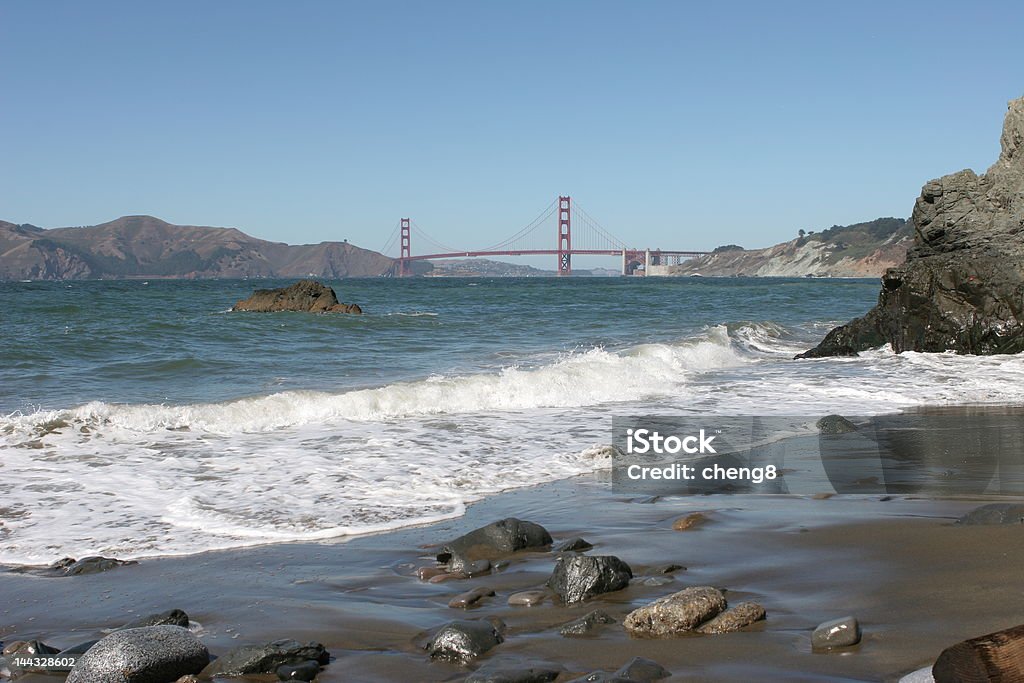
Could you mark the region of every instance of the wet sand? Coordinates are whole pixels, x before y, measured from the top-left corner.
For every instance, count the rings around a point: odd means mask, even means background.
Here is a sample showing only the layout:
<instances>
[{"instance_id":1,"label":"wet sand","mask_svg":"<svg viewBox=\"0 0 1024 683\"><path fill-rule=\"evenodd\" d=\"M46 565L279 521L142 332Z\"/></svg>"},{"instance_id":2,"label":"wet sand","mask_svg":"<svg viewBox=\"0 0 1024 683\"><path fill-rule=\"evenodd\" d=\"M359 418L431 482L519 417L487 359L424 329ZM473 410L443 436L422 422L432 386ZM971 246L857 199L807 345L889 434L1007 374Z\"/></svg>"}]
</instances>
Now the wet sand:
<instances>
[{"instance_id":1,"label":"wet sand","mask_svg":"<svg viewBox=\"0 0 1024 683\"><path fill-rule=\"evenodd\" d=\"M944 500L901 497L838 495L825 499L786 495L717 495L661 498L654 502L615 493L597 474L504 494L475 505L459 520L342 542L286 544L150 560L97 575L54 578L0 572L0 640L36 638L60 647L103 636L103 631L145 614L181 607L200 625L199 634L215 656L239 644L286 638L322 641L334 657L318 681L457 681L488 660L555 663L566 670L560 681L598 669L614 670L636 655L652 658L673 672L672 681L831 680L891 680L931 662L948 644L1024 622L1024 592L1020 587L1020 568L1024 563L1024 525L954 526L955 518L993 498ZM628 588L573 606L508 607L508 594L544 584L554 566L554 553L519 553L501 572L473 579L424 584L413 575L415 568L432 562L428 547L508 515L544 524L557 541L581 535L596 546L589 554L614 554L632 566L635 577ZM635 607L693 584L723 587L731 604L752 599L765 606L768 619L738 633L653 640L630 638L619 623L606 626L593 638L563 639L559 626L599 607L619 620ZM430 661L421 648L424 633L452 619L499 617L509 626L505 642L470 667ZM841 653L811 653L810 635L816 624L849 614L857 616L865 633L861 644ZM498 595L467 611L446 606L451 597L474 586L492 587ZM687 566L664 585L647 585L646 567L669 562ZM708 511L709 522L687 531L672 531L672 521L692 511ZM17 680L56 681L60 677L32 675Z\"/></svg>"}]
</instances>

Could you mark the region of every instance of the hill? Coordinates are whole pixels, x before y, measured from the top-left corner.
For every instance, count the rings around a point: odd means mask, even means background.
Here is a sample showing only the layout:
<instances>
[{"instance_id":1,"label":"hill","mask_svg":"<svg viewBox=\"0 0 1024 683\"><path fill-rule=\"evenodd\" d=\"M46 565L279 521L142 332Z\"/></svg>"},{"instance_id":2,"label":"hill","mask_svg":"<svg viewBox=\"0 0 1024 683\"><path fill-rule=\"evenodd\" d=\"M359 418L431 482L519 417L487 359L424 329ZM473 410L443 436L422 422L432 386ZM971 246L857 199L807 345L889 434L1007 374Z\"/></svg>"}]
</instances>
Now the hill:
<instances>
[{"instance_id":1,"label":"hill","mask_svg":"<svg viewBox=\"0 0 1024 683\"><path fill-rule=\"evenodd\" d=\"M880 218L872 221L844 226L835 225L830 228L816 232L804 232L795 239L766 248L747 250L735 245L721 246L712 253L668 269L667 275L751 276L880 277L886 269L903 263L907 249L913 242L913 228L907 220L898 218Z\"/></svg>"},{"instance_id":2,"label":"hill","mask_svg":"<svg viewBox=\"0 0 1024 683\"><path fill-rule=\"evenodd\" d=\"M258 239L232 228L173 225L152 216L126 216L103 224L87 227L46 229L0 221L0 280L49 280L150 277L177 278L314 277L332 278L390 275L394 266L393 260L377 252L359 248L346 242L329 242L295 246Z\"/></svg>"}]
</instances>

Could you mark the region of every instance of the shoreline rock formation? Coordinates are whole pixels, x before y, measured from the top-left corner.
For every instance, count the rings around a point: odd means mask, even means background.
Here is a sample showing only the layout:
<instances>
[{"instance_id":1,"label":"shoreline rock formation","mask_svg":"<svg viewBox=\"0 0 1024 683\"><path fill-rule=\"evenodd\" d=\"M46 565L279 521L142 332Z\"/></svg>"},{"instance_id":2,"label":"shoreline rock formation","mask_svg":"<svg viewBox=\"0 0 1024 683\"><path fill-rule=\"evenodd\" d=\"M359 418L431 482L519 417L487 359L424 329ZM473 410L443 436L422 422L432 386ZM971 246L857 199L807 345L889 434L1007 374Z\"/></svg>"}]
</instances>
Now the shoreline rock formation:
<instances>
[{"instance_id":1,"label":"shoreline rock formation","mask_svg":"<svg viewBox=\"0 0 1024 683\"><path fill-rule=\"evenodd\" d=\"M998 161L981 176L968 169L925 183L911 215L916 237L904 264L885 272L877 305L864 316L830 331L819 345L796 357L809 358L850 355L890 343L895 351L944 352L985 355L1024 352L1024 97L1010 101L1001 138L1001 153Z\"/></svg>"},{"instance_id":2,"label":"shoreline rock formation","mask_svg":"<svg viewBox=\"0 0 1024 683\"><path fill-rule=\"evenodd\" d=\"M313 280L303 280L284 288L256 290L249 298L238 302L233 306L232 311L255 312L285 312L342 313L361 314L363 310L356 304L340 303L333 289Z\"/></svg>"}]
</instances>

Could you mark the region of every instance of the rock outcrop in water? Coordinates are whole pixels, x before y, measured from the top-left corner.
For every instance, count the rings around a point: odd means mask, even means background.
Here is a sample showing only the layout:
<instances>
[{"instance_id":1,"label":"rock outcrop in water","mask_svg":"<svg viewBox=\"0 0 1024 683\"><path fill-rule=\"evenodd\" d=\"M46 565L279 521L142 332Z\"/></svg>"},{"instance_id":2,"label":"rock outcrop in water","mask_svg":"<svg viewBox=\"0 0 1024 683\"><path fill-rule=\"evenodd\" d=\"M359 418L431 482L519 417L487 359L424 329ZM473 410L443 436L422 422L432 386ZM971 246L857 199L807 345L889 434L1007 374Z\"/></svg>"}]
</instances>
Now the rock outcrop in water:
<instances>
[{"instance_id":1,"label":"rock outcrop in water","mask_svg":"<svg viewBox=\"0 0 1024 683\"><path fill-rule=\"evenodd\" d=\"M1000 159L981 177L968 169L926 183L911 215L916 238L904 264L884 273L878 304L869 313L829 332L819 345L797 357L807 358L848 355L889 343L897 353L904 351L941 352L950 350L968 355L1024 352L1024 97L1010 102L1002 134Z\"/></svg>"},{"instance_id":2,"label":"rock outcrop in water","mask_svg":"<svg viewBox=\"0 0 1024 683\"><path fill-rule=\"evenodd\" d=\"M356 304L339 303L337 296L333 289L315 281L309 280L302 280L286 288L256 290L250 298L237 302L231 310L235 311L258 312L278 312L289 311L323 313L346 313L361 314L363 310Z\"/></svg>"}]
</instances>

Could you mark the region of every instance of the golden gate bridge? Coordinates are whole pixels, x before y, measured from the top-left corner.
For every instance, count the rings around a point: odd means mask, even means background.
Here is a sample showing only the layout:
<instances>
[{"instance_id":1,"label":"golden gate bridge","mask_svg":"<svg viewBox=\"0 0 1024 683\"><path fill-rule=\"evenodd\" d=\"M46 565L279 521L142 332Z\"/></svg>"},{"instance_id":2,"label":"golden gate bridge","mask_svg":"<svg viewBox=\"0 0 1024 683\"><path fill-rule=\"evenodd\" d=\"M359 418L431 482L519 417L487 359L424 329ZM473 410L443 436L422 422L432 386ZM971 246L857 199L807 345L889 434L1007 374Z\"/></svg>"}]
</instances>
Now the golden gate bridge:
<instances>
[{"instance_id":1,"label":"golden gate bridge","mask_svg":"<svg viewBox=\"0 0 1024 683\"><path fill-rule=\"evenodd\" d=\"M556 255L557 271L560 276L572 275L572 255L622 256L622 275L651 274L654 267L677 265L684 260L705 255L706 251L684 250L641 249L630 247L606 230L568 196L559 196L531 222L503 241L486 247L468 250L455 248L437 241L408 218L401 218L381 252L396 259L395 277L406 277L412 275L412 261L473 257ZM416 245L425 244L428 252L413 254L412 245L415 236ZM554 249L547 241L554 232Z\"/></svg>"}]
</instances>

